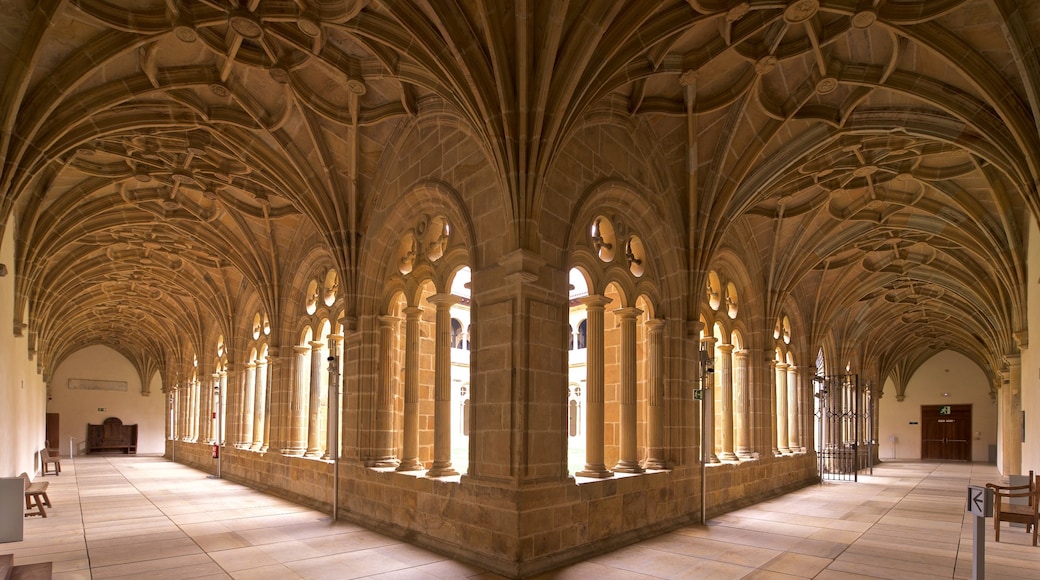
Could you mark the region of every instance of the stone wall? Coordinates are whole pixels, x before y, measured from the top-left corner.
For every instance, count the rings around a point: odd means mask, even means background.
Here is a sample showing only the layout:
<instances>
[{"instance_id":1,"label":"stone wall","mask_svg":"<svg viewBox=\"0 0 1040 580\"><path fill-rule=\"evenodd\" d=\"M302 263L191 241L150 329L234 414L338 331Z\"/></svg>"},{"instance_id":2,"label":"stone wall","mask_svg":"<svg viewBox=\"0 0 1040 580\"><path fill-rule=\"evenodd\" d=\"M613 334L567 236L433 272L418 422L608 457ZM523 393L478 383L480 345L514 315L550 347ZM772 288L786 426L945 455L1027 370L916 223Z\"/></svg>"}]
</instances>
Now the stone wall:
<instances>
[{"instance_id":1,"label":"stone wall","mask_svg":"<svg viewBox=\"0 0 1040 580\"><path fill-rule=\"evenodd\" d=\"M340 463L339 517L515 579L539 573L684 526L699 524L701 517L701 470L699 466L577 483L572 480L513 488L465 477L431 479L389 469L370 469L354 463ZM707 516L713 517L817 482L815 454L803 454L738 463L727 463L708 466ZM221 477L327 512L331 511L332 491L331 464L326 461L225 448L221 466ZM216 474L210 445L176 442L176 461Z\"/></svg>"}]
</instances>

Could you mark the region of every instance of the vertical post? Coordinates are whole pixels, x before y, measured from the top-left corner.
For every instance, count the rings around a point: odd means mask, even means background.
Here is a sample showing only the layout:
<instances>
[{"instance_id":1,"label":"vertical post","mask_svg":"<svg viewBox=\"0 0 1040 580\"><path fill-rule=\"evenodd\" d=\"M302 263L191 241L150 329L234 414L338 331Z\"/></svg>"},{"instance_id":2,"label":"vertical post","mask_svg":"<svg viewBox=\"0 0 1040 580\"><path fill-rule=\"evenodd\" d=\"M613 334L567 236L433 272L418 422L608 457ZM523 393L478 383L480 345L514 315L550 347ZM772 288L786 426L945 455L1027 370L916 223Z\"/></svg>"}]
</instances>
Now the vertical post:
<instances>
[{"instance_id":1,"label":"vertical post","mask_svg":"<svg viewBox=\"0 0 1040 580\"><path fill-rule=\"evenodd\" d=\"M986 517L973 516L973 547L972 570L972 580L984 580L985 576L985 527Z\"/></svg>"},{"instance_id":2,"label":"vertical post","mask_svg":"<svg viewBox=\"0 0 1040 580\"><path fill-rule=\"evenodd\" d=\"M332 465L333 485L332 511L331 518L333 522L337 522L338 510L339 480L338 473L339 443L340 372L338 354L338 335L330 335L329 339L330 345L330 350L328 358L329 385L328 422L328 446L327 453Z\"/></svg>"}]
</instances>

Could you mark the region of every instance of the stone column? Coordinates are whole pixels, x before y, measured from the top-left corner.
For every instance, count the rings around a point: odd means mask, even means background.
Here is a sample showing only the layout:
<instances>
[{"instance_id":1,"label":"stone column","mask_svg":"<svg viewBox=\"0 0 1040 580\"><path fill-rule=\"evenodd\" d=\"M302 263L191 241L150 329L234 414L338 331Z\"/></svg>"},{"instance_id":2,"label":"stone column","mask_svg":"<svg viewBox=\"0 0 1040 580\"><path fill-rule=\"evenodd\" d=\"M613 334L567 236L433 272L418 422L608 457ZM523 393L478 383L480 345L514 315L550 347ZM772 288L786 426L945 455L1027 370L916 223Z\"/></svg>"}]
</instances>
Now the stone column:
<instances>
[{"instance_id":1,"label":"stone column","mask_svg":"<svg viewBox=\"0 0 1040 580\"><path fill-rule=\"evenodd\" d=\"M777 404L775 410L777 429L777 440L778 450L780 454L788 454L792 452L788 446L789 442L788 429L788 385L787 364L778 362L775 366L776 388L776 400Z\"/></svg>"},{"instance_id":2,"label":"stone column","mask_svg":"<svg viewBox=\"0 0 1040 580\"><path fill-rule=\"evenodd\" d=\"M405 378L404 431L402 457L396 471L414 471L423 469L423 465L418 456L419 438L419 357L419 329L420 319L423 309L416 307L408 307L403 310L406 316L405 349Z\"/></svg>"},{"instance_id":3,"label":"stone column","mask_svg":"<svg viewBox=\"0 0 1040 580\"><path fill-rule=\"evenodd\" d=\"M426 476L431 477L451 476L459 474L451 465L451 324L450 308L459 301L459 297L444 292L429 297L428 301L436 307L435 316L436 326L435 330L434 429L434 461Z\"/></svg>"},{"instance_id":4,"label":"stone column","mask_svg":"<svg viewBox=\"0 0 1040 580\"><path fill-rule=\"evenodd\" d=\"M379 373L376 397L375 422L375 446L373 457L367 465L371 467L397 467L399 463L395 451L393 441L393 423L394 411L393 402L395 375L394 370L394 353L393 342L400 320L395 316L380 316L378 320L379 328Z\"/></svg>"},{"instance_id":5,"label":"stone column","mask_svg":"<svg viewBox=\"0 0 1040 580\"><path fill-rule=\"evenodd\" d=\"M320 433L322 386L322 379L325 363L321 355L324 343L316 340L309 343L311 348L309 382L308 410L306 414L308 418L307 435L307 447L305 457L320 457L322 453L321 447L322 443Z\"/></svg>"},{"instance_id":6,"label":"stone column","mask_svg":"<svg viewBox=\"0 0 1040 580\"><path fill-rule=\"evenodd\" d=\"M602 478L610 477L612 473L606 469L604 462L604 362L605 358L604 331L604 308L611 301L604 296L594 295L581 300L587 310L587 358L586 401L586 467L575 475L583 477Z\"/></svg>"},{"instance_id":7,"label":"stone column","mask_svg":"<svg viewBox=\"0 0 1040 580\"><path fill-rule=\"evenodd\" d=\"M264 404L263 437L260 452L267 452L274 444L273 442L279 431L276 425L275 409L281 408L283 413L287 413L287 403L276 401L275 379L276 373L281 371L278 365L284 366L284 358L279 362L277 351L273 353L269 350L266 360L266 379L264 380L266 395ZM289 387L283 386L280 390L284 393ZM284 417L281 422L284 424Z\"/></svg>"},{"instance_id":8,"label":"stone column","mask_svg":"<svg viewBox=\"0 0 1040 580\"><path fill-rule=\"evenodd\" d=\"M1009 415L1008 420L1005 424L1010 436L1008 438L1008 446L1005 452L1008 468L1008 474L1022 474L1022 431L1023 427L1022 420L1022 386L1021 355L1016 354L1005 356L1009 366L1009 383L1003 390L1009 390Z\"/></svg>"},{"instance_id":9,"label":"stone column","mask_svg":"<svg viewBox=\"0 0 1040 580\"><path fill-rule=\"evenodd\" d=\"M327 392L327 427L326 431L327 439L325 452L321 459L334 459L339 457L340 435L341 398L342 366L340 347L343 338L343 334L331 334L327 337L329 341L328 356L336 359L330 363L335 365L336 373L333 377L331 369L326 368L326 372L330 373Z\"/></svg>"},{"instance_id":10,"label":"stone column","mask_svg":"<svg viewBox=\"0 0 1040 580\"><path fill-rule=\"evenodd\" d=\"M245 365L244 386L240 436L238 441L235 446L242 449L249 448L253 440L253 428L255 413L256 365L255 361L251 361Z\"/></svg>"},{"instance_id":11,"label":"stone column","mask_svg":"<svg viewBox=\"0 0 1040 580\"><path fill-rule=\"evenodd\" d=\"M749 352L745 350L737 350L733 352L734 362L733 382L735 393L735 414L737 421L736 430L736 447L735 452L739 459L749 459L753 458L751 443L750 387L748 379L748 368Z\"/></svg>"},{"instance_id":12,"label":"stone column","mask_svg":"<svg viewBox=\"0 0 1040 580\"><path fill-rule=\"evenodd\" d=\"M638 462L637 441L637 416L636 401L637 397L636 360L636 329L637 317L642 314L642 310L632 307L616 309L614 312L620 321L621 330L620 376L620 449L618 462L614 468L614 472L631 473L639 473L643 471Z\"/></svg>"},{"instance_id":13,"label":"stone column","mask_svg":"<svg viewBox=\"0 0 1040 580\"><path fill-rule=\"evenodd\" d=\"M255 393L253 397L254 401L254 409L252 429L252 437L250 449L258 451L264 446L264 436L266 416L267 396L267 365L266 360L258 360L254 364L254 385Z\"/></svg>"},{"instance_id":14,"label":"stone column","mask_svg":"<svg viewBox=\"0 0 1040 580\"><path fill-rule=\"evenodd\" d=\"M767 375L768 383L767 387L768 395L768 409L770 433L770 451L774 456L781 455L778 446L778 426L777 415L778 411L777 394L777 374L776 369L777 361L774 359L767 359Z\"/></svg>"},{"instance_id":15,"label":"stone column","mask_svg":"<svg viewBox=\"0 0 1040 580\"><path fill-rule=\"evenodd\" d=\"M715 426L716 415L715 410L716 384L715 373L703 374L703 386L706 390L703 394L702 403L704 407L703 418L705 423L702 427L703 447L705 451L702 460L712 463L719 463L720 461L716 453ZM717 340L712 335L701 339L702 350L707 353L707 357L715 364L715 345Z\"/></svg>"},{"instance_id":16,"label":"stone column","mask_svg":"<svg viewBox=\"0 0 1040 580\"><path fill-rule=\"evenodd\" d=\"M201 386L197 379L193 379L190 384L188 391L189 403L187 408L188 414L187 421L188 419L187 440L196 442L199 441L198 427L199 415L199 397Z\"/></svg>"},{"instance_id":17,"label":"stone column","mask_svg":"<svg viewBox=\"0 0 1040 580\"><path fill-rule=\"evenodd\" d=\"M664 469L665 465L663 449L664 431L664 362L663 333L664 321L659 319L652 319L645 322L648 331L647 368L647 388L648 392L647 431L648 443L647 458L642 466L646 469Z\"/></svg>"},{"instance_id":18,"label":"stone column","mask_svg":"<svg viewBox=\"0 0 1040 580\"><path fill-rule=\"evenodd\" d=\"M718 400L720 405L717 415L720 421L720 444L721 452L719 459L727 461L734 461L738 459L734 451L733 437L734 433L733 384L733 360L732 356L734 347L732 344L721 344L716 346L718 366L716 373L719 392Z\"/></svg>"},{"instance_id":19,"label":"stone column","mask_svg":"<svg viewBox=\"0 0 1040 580\"><path fill-rule=\"evenodd\" d=\"M215 419L213 423L213 441L222 446L226 437L227 429L227 419L226 408L228 397L228 373L225 369L216 374L218 388L214 391L214 409Z\"/></svg>"},{"instance_id":20,"label":"stone column","mask_svg":"<svg viewBox=\"0 0 1040 580\"><path fill-rule=\"evenodd\" d=\"M790 452L794 453L801 450L800 418L799 393L800 389L798 368L794 365L789 365L787 371L788 415L788 445Z\"/></svg>"},{"instance_id":21,"label":"stone column","mask_svg":"<svg viewBox=\"0 0 1040 580\"><path fill-rule=\"evenodd\" d=\"M307 357L311 350L311 346L294 345L293 350L295 357L295 375L289 392L288 427L285 444L282 449L282 455L299 456L305 452L305 421L308 404L309 384L307 377L310 367L307 363Z\"/></svg>"}]
</instances>

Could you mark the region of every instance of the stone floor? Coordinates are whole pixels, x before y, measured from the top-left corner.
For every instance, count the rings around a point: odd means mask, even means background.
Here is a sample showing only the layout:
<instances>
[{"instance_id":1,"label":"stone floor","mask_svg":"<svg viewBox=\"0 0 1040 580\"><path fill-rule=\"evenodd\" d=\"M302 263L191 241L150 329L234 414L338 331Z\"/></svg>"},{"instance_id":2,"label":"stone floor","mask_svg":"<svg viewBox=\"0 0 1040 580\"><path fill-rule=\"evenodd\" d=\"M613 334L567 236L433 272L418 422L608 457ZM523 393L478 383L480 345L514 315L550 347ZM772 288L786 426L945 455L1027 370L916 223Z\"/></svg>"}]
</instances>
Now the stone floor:
<instances>
[{"instance_id":1,"label":"stone floor","mask_svg":"<svg viewBox=\"0 0 1040 580\"><path fill-rule=\"evenodd\" d=\"M54 561L54 579L163 578L337 578L427 579L442 578L494 579L500 577L345 522L332 523L326 515L156 457L97 456L63 460L61 477L49 476L50 517L25 519L25 541L0 545L0 553L14 553L16 563ZM825 483L715 518L706 525L684 528L539 577L602 580L644 578L756 579L831 578L971 578L972 518L964 510L968 485L998 480L992 464L884 463L857 483ZM1007 529L997 545L990 520L986 528L986 578L1040 579L1040 547L1033 548L1024 530Z\"/></svg>"}]
</instances>

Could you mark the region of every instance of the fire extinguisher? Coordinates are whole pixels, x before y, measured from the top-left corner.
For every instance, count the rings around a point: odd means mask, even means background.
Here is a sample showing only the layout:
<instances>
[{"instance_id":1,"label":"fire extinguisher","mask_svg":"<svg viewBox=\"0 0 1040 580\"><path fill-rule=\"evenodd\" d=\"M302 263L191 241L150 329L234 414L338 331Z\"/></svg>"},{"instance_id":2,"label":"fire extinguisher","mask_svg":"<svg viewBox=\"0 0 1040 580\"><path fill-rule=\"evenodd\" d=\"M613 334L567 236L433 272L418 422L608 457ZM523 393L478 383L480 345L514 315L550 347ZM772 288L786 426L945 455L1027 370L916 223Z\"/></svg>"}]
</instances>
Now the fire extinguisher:
<instances>
[{"instance_id":1,"label":"fire extinguisher","mask_svg":"<svg viewBox=\"0 0 1040 580\"><path fill-rule=\"evenodd\" d=\"M217 444L213 444L212 447L212 458L219 458L219 445Z\"/></svg>"}]
</instances>

